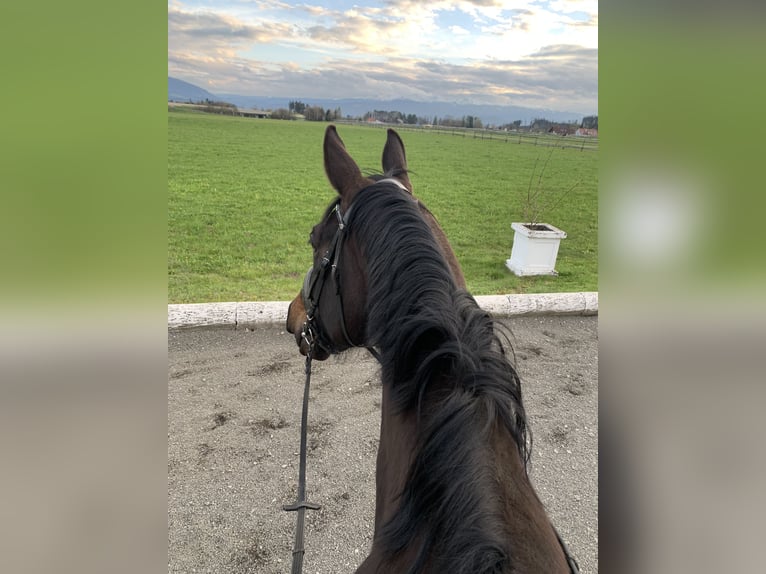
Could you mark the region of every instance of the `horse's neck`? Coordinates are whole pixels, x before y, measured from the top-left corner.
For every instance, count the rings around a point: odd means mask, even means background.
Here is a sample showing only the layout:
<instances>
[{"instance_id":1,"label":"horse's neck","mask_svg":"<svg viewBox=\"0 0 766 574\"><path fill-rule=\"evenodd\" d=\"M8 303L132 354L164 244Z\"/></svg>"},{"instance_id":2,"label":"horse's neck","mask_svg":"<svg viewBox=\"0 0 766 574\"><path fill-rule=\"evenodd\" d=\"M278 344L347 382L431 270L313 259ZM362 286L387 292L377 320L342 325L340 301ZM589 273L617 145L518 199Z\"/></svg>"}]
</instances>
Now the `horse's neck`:
<instances>
[{"instance_id":1,"label":"horse's neck","mask_svg":"<svg viewBox=\"0 0 766 574\"><path fill-rule=\"evenodd\" d=\"M416 539L411 541L409 547L393 557L379 544L379 536L384 525L398 512L401 501L401 494L408 478L411 464L416 454L417 444L417 417L411 412L401 413L394 406L391 396L390 385L384 383L381 410L381 425L376 474L375 540L370 555L358 570L356 574L369 574L381 572L405 572L415 562L420 541Z\"/></svg>"},{"instance_id":2,"label":"horse's neck","mask_svg":"<svg viewBox=\"0 0 766 574\"><path fill-rule=\"evenodd\" d=\"M416 446L416 418L413 413L396 413L392 404L390 385L384 384L382 393L380 438L377 463L376 513L375 522L376 531L391 518L397 507L399 496L403 489L408 475L410 464L414 457Z\"/></svg>"},{"instance_id":3,"label":"horse's neck","mask_svg":"<svg viewBox=\"0 0 766 574\"><path fill-rule=\"evenodd\" d=\"M530 482L514 439L506 428L498 422L492 425L488 438L485 442L487 453L486 459L490 465L496 491L483 493L500 502L497 506L499 521L505 528L504 539L509 541L509 550L514 572L543 573L548 574L569 572L554 531L541 503ZM414 412L399 413L392 403L390 385L384 382L381 410L381 431L377 465L377 476L375 530L377 536L382 526L398 511L401 500L400 495L406 483L411 464L417 454L418 420ZM395 559L405 564L414 558L414 550L418 545L414 540L412 546ZM429 394L431 399L440 394L437 384ZM375 559L388 560L380 556Z\"/></svg>"},{"instance_id":4,"label":"horse's neck","mask_svg":"<svg viewBox=\"0 0 766 574\"><path fill-rule=\"evenodd\" d=\"M529 479L513 438L507 430L499 425L495 425L488 443L494 465L495 474L498 486L498 497L503 513L502 523L506 526L505 539L518 542L513 547L513 556L514 572L545 573L568 573L569 569L552 525Z\"/></svg>"}]
</instances>

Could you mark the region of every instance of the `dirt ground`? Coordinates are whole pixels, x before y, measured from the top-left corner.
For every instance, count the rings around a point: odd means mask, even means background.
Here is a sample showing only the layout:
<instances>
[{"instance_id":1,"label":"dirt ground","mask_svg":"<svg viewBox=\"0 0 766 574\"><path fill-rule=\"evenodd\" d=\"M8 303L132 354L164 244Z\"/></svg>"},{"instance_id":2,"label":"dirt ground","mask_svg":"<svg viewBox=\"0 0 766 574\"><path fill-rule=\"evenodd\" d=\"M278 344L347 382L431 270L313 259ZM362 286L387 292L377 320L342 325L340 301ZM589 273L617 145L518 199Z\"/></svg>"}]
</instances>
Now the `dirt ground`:
<instances>
[{"instance_id":1,"label":"dirt ground","mask_svg":"<svg viewBox=\"0 0 766 574\"><path fill-rule=\"evenodd\" d=\"M168 331L168 573L289 573L296 515L281 510L282 505L296 500L301 406L304 378L304 358L298 354L293 337L280 325L261 325L252 330L212 329ZM598 445L598 345L597 317L537 316L501 320L511 329L533 440L530 476L552 519L585 573L597 573ZM321 511L306 511L305 574L352 573L366 556L372 537L375 492L374 481L380 417L380 385L376 362L363 351L355 351L344 356L314 363L309 420L307 499L322 505Z\"/></svg>"}]
</instances>

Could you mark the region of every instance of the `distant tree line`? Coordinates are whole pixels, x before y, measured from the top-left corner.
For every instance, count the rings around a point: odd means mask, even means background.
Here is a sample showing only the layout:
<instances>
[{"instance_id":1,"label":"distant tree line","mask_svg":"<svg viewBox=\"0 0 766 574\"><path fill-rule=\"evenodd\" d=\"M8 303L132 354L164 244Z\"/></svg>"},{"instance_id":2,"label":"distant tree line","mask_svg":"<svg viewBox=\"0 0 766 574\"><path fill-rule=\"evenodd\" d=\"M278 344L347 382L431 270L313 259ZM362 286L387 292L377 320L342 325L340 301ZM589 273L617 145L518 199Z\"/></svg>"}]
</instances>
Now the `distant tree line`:
<instances>
[{"instance_id":1,"label":"distant tree line","mask_svg":"<svg viewBox=\"0 0 766 574\"><path fill-rule=\"evenodd\" d=\"M404 124L415 125L427 121L423 118L420 118L414 114L407 114L397 111L375 110L364 114L361 121L376 121L384 123L398 124Z\"/></svg>"},{"instance_id":2,"label":"distant tree line","mask_svg":"<svg viewBox=\"0 0 766 574\"><path fill-rule=\"evenodd\" d=\"M556 133L560 135L574 134L578 128L598 129L598 115L586 116L579 122L557 122L537 117L527 126L523 126L522 119L496 126L486 126L478 116L468 115L458 118L450 116L432 118L403 113L395 110L374 110L366 112L362 117L345 116L345 119L369 122L375 121L388 124L427 125L457 128L480 129L491 129L545 133ZM336 121L343 118L340 106L333 109L310 105L298 100L290 100L287 108L279 108L271 111L271 118L293 120L300 118L310 121ZM235 115L238 111L235 105L224 102L205 100L205 111Z\"/></svg>"},{"instance_id":3,"label":"distant tree line","mask_svg":"<svg viewBox=\"0 0 766 574\"><path fill-rule=\"evenodd\" d=\"M514 120L516 121L498 126L498 129L508 131L517 131L521 129L522 124L522 120Z\"/></svg>"},{"instance_id":4,"label":"distant tree line","mask_svg":"<svg viewBox=\"0 0 766 574\"><path fill-rule=\"evenodd\" d=\"M553 132L561 134L574 133L579 127L591 129L598 129L598 116L588 116L579 122L574 121L569 123L551 121L544 118L536 118L527 126L522 128L522 119L507 124L496 126L485 126L482 120L478 116L468 115L457 118L450 116L440 117L436 116L432 118L403 113L395 110L374 110L367 112L361 117L346 116L346 119L368 122L379 122L387 124L426 125L456 128L521 130L536 132ZM272 118L285 119L294 119L295 114L302 114L307 120L320 121L332 121L343 118L340 108L333 110L325 110L318 106L309 106L299 101L290 101L288 109L282 109L272 112Z\"/></svg>"},{"instance_id":5,"label":"distant tree line","mask_svg":"<svg viewBox=\"0 0 766 574\"><path fill-rule=\"evenodd\" d=\"M389 124L424 125L438 125L450 127L456 127L479 128L483 127L482 121L477 117L468 115L461 118L454 118L450 116L442 118L435 116L432 121L429 117L407 114L394 110L374 110L366 112L362 117L346 116L345 119L369 122L379 122ZM287 108L280 108L271 112L271 117L275 119L296 119L299 115L310 121L334 121L343 118L340 107L333 109L324 109L319 106L313 106L297 101L290 101Z\"/></svg>"},{"instance_id":6,"label":"distant tree line","mask_svg":"<svg viewBox=\"0 0 766 574\"><path fill-rule=\"evenodd\" d=\"M325 109L320 106L312 106L300 101L289 101L288 108L279 108L271 111L271 118L276 119L288 119L293 120L302 115L305 120L312 121L335 121L342 118L342 114L340 106L334 109Z\"/></svg>"},{"instance_id":7,"label":"distant tree line","mask_svg":"<svg viewBox=\"0 0 766 574\"><path fill-rule=\"evenodd\" d=\"M481 119L475 116L469 115L458 118L447 116L443 118L434 115L433 119L428 117L418 116L414 114L405 114L399 111L374 110L365 114L362 118L363 121L377 121L383 123L395 124L422 125L435 125L449 127L476 128L482 128L483 126Z\"/></svg>"},{"instance_id":8,"label":"distant tree line","mask_svg":"<svg viewBox=\"0 0 766 574\"><path fill-rule=\"evenodd\" d=\"M598 116L586 116L581 121L563 122L552 121L544 118L536 118L527 126L523 126L521 119L516 121L498 126L497 129L508 131L523 131L539 133L555 133L559 135L572 135L576 133L578 128L593 129L598 130Z\"/></svg>"},{"instance_id":9,"label":"distant tree line","mask_svg":"<svg viewBox=\"0 0 766 574\"><path fill-rule=\"evenodd\" d=\"M284 108L279 108L275 110L272 110L270 116L272 119L291 120L296 119L296 115L288 109Z\"/></svg>"},{"instance_id":10,"label":"distant tree line","mask_svg":"<svg viewBox=\"0 0 766 574\"><path fill-rule=\"evenodd\" d=\"M481 129L485 126L479 117L468 115L461 118L454 118L451 116L447 116L443 118L434 117L432 124L433 125L458 128L470 128Z\"/></svg>"},{"instance_id":11,"label":"distant tree line","mask_svg":"<svg viewBox=\"0 0 766 574\"><path fill-rule=\"evenodd\" d=\"M208 113L214 113L226 115L237 115L238 109L236 105L226 102L207 99L203 102L199 103L204 106L201 110Z\"/></svg>"}]
</instances>

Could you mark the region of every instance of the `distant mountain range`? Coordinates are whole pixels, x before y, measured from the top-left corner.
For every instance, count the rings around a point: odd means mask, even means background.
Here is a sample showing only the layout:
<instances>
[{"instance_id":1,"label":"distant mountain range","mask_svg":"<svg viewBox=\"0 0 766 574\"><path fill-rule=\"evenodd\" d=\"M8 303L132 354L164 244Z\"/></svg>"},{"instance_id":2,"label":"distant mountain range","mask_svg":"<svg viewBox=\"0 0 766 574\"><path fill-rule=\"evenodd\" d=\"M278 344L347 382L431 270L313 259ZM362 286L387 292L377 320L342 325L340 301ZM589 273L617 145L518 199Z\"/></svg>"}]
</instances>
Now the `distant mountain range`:
<instances>
[{"instance_id":1,"label":"distant mountain range","mask_svg":"<svg viewBox=\"0 0 766 574\"><path fill-rule=\"evenodd\" d=\"M583 114L572 112L563 112L545 109L538 109L515 106L503 106L434 101L426 102L403 99L387 100L361 99L334 99L306 97L290 97L246 96L231 94L213 94L197 86L168 76L168 101L197 102L208 99L228 102L240 108L271 109L288 108L290 101L297 100L309 105L332 109L340 108L343 116L361 117L366 113L376 110L397 111L431 119L435 116L459 118L469 115L480 118L484 124L500 125L519 120L528 125L535 119L542 118L555 122L582 121Z\"/></svg>"},{"instance_id":2,"label":"distant mountain range","mask_svg":"<svg viewBox=\"0 0 766 574\"><path fill-rule=\"evenodd\" d=\"M223 99L195 85L172 77L168 77L168 101L183 102L199 102L207 100L220 100Z\"/></svg>"}]
</instances>

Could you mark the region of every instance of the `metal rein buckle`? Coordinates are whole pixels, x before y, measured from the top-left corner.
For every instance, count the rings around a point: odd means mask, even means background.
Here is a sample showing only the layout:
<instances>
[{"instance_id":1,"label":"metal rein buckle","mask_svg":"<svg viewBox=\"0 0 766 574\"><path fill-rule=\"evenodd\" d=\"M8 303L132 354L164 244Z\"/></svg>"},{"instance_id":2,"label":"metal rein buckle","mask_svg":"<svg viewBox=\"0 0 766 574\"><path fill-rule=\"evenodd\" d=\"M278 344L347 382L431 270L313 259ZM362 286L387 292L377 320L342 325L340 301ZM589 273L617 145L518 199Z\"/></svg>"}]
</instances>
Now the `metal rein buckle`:
<instances>
[{"instance_id":1,"label":"metal rein buckle","mask_svg":"<svg viewBox=\"0 0 766 574\"><path fill-rule=\"evenodd\" d=\"M307 321L303 325L301 333L301 337L306 343L309 347L309 351L313 348L316 338L314 330L312 327L312 322L313 318L307 315Z\"/></svg>"}]
</instances>

